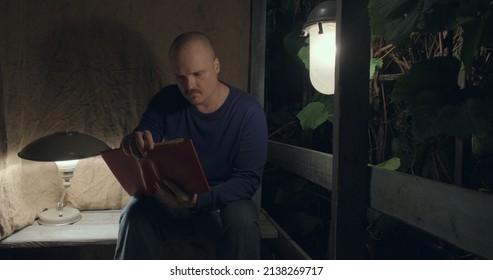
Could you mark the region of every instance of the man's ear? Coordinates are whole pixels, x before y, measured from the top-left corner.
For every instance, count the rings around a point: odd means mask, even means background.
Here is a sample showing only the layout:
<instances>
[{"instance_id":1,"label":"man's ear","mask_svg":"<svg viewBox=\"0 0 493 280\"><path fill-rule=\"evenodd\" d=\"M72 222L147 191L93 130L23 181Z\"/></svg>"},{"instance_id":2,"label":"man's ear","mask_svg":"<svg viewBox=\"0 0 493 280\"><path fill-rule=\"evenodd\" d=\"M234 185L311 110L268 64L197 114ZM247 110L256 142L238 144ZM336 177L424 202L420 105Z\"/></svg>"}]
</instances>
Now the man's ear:
<instances>
[{"instance_id":1,"label":"man's ear","mask_svg":"<svg viewBox=\"0 0 493 280\"><path fill-rule=\"evenodd\" d=\"M220 63L218 58L215 58L214 61L214 68L217 75L220 71Z\"/></svg>"}]
</instances>

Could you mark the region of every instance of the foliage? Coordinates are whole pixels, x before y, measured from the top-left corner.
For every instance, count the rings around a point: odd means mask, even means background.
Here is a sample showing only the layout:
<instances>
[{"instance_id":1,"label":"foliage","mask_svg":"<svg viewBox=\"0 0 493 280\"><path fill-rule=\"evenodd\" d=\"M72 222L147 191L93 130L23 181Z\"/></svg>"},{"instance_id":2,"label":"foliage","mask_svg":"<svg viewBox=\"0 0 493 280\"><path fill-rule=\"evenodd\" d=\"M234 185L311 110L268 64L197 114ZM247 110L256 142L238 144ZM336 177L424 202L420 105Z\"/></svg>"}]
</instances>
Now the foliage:
<instances>
[{"instance_id":1,"label":"foliage","mask_svg":"<svg viewBox=\"0 0 493 280\"><path fill-rule=\"evenodd\" d=\"M416 63L408 74L398 80L392 94L395 101L405 103L413 119L416 141L423 141L428 138L442 134L452 135L465 140L473 135L485 136L493 130L493 113L490 109L493 105L493 88L471 86L461 90L457 84L457 79L460 69L460 61L452 56L434 58Z\"/></svg>"},{"instance_id":2,"label":"foliage","mask_svg":"<svg viewBox=\"0 0 493 280\"><path fill-rule=\"evenodd\" d=\"M434 33L446 30L452 31L462 27L463 33L463 44L460 55L461 61L463 61L466 72L470 73L472 67L472 63L476 52L481 46L485 46L491 44L493 39L493 17L490 0L421 0L417 1L413 0L401 0L389 2L384 0L371 0L369 3L369 10L371 17L372 34L384 37L386 41L395 45L403 45L409 41L415 33Z\"/></svg>"},{"instance_id":3,"label":"foliage","mask_svg":"<svg viewBox=\"0 0 493 280\"><path fill-rule=\"evenodd\" d=\"M437 32L448 27L453 27L455 23L451 20L455 3L446 6L446 2L459 2L457 1L429 0L398 0L394 1L376 0L369 0L369 11L371 18L372 33L383 36L388 42L397 45L402 45L410 40L412 34L416 32Z\"/></svg>"},{"instance_id":4,"label":"foliage","mask_svg":"<svg viewBox=\"0 0 493 280\"><path fill-rule=\"evenodd\" d=\"M333 112L333 95L325 95L320 93L313 88L312 90L317 93L310 96L311 102L304 105L300 112L296 114L296 118L298 119L303 130L315 130L327 121L332 122ZM284 45L288 53L303 63L305 71L309 71L309 42L308 38L301 38L298 31L295 30L286 35L283 40Z\"/></svg>"},{"instance_id":5,"label":"foliage","mask_svg":"<svg viewBox=\"0 0 493 280\"><path fill-rule=\"evenodd\" d=\"M268 0L267 5L266 87L266 106L269 125L269 139L285 143L323 150L316 145L317 139L325 138L317 142L329 146L330 140L330 129L327 129L327 124L331 119L333 111L326 109L332 106L332 99L315 91L311 86L308 80L308 39L301 36L302 25L305 21L310 10L321 1L305 0ZM262 205L282 227L312 258L323 259L327 257L330 222L330 201L328 191L302 178L297 177L276 167L267 166L263 179L262 190Z\"/></svg>"},{"instance_id":6,"label":"foliage","mask_svg":"<svg viewBox=\"0 0 493 280\"><path fill-rule=\"evenodd\" d=\"M371 111L368 126L368 163L375 165L449 183L455 182L456 172L463 172L463 186L484 191L493 192L493 109L493 26L493 2L489 0L369 0L369 7L372 41L369 75L370 90L369 97ZM272 139L317 150L331 141L331 123L333 115L333 96L322 95L312 88L308 79L308 40L300 35L301 26L310 10L321 1L299 0L270 0L268 8L269 25L268 34L266 82L267 105ZM327 206L326 197L314 201L307 183L287 179L284 187L277 188L273 196L280 215L286 220L286 226L301 242L328 225L320 222L330 219L312 211L306 201ZM385 215L368 211L369 233L377 243L391 236L396 238L394 245L405 247L405 235L412 239L426 239L411 229L403 227ZM457 144L463 143L463 171L455 171L456 151ZM443 244L432 244L427 250L443 252ZM407 252L396 253L395 258L402 258L406 253L415 254L410 247ZM447 254L446 258L457 258L456 252ZM294 210L293 205L300 206Z\"/></svg>"},{"instance_id":7,"label":"foliage","mask_svg":"<svg viewBox=\"0 0 493 280\"><path fill-rule=\"evenodd\" d=\"M262 204L264 209L275 219L294 241L298 243L313 259L326 259L328 250L328 240L330 224L330 197L327 189L324 189L292 173L277 167L268 164L264 173L262 189Z\"/></svg>"},{"instance_id":8,"label":"foliage","mask_svg":"<svg viewBox=\"0 0 493 280\"><path fill-rule=\"evenodd\" d=\"M400 166L400 159L395 157L381 163L375 166L377 167L389 170L396 171Z\"/></svg>"},{"instance_id":9,"label":"foliage","mask_svg":"<svg viewBox=\"0 0 493 280\"><path fill-rule=\"evenodd\" d=\"M383 0L370 0L369 7L373 39L372 57L382 60L382 64L372 77L370 99L372 106L372 119L369 125L375 145L375 150L379 150L379 161L391 156L400 158L401 164L399 170L421 176L450 183L456 183L455 176L463 175L463 186L484 191L491 191L493 178L485 172L493 167L493 112L489 109L493 104L493 88L491 82L493 78L492 48L493 28L493 1L487 0L396 0L391 3ZM424 233L406 227L383 214L369 209L368 214L370 240L369 247L375 259L381 254L395 258L409 257L417 253L405 247L409 240L417 240L426 246L426 254L437 255L441 258L470 258L470 255L445 244L439 240L427 238ZM455 170L456 160L462 161L463 170ZM456 148L458 144L463 146L464 154L456 154ZM391 143L389 150L386 143Z\"/></svg>"},{"instance_id":10,"label":"foliage","mask_svg":"<svg viewBox=\"0 0 493 280\"><path fill-rule=\"evenodd\" d=\"M493 38L493 3L489 0L421 0L417 1L401 0L391 3L381 0L370 0L369 7L373 39L377 42L383 38L387 45L378 45L382 49L392 49L383 66L376 74L377 79L391 69L398 69L401 75L393 85L374 85L372 89L377 96L382 88L392 88L390 102L384 104L393 110L392 136L390 140L392 144L391 152L402 159L402 171L448 182L453 182L454 142L456 138L472 144L473 157L464 163L471 164L468 186L479 183L475 188L491 186L491 177L473 180L474 172L483 168L477 164L488 163L493 155L487 151L492 150L489 144L493 134L493 114L490 109L493 104L493 70L491 58Z\"/></svg>"},{"instance_id":11,"label":"foliage","mask_svg":"<svg viewBox=\"0 0 493 280\"><path fill-rule=\"evenodd\" d=\"M297 23L295 16L297 9L297 1L268 0L267 6L266 55L265 86L265 94L266 98L265 103L269 125L271 139L292 144L296 144L299 131L299 126L297 126L295 115L299 110L301 103L300 94L303 90L303 65L298 59L289 53L294 47L286 48L284 41L285 36L296 38ZM293 43L298 46L298 48L302 46L298 43ZM303 44L303 40L297 41Z\"/></svg>"}]
</instances>

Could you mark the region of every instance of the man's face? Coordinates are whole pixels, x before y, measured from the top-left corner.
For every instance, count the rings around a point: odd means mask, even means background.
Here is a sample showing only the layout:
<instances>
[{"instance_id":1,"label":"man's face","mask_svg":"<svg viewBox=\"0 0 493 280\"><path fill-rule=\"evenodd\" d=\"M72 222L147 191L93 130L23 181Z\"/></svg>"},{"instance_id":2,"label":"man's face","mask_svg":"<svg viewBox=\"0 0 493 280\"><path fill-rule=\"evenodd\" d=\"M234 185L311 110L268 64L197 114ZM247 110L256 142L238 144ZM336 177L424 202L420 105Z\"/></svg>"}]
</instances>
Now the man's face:
<instances>
[{"instance_id":1,"label":"man's face","mask_svg":"<svg viewBox=\"0 0 493 280\"><path fill-rule=\"evenodd\" d=\"M176 53L175 56L170 58L172 70L175 76L178 87L185 98L201 111L207 112L218 108L213 108L216 104L219 87L218 76L220 68L218 59L213 57L212 53L199 42L194 42L189 44Z\"/></svg>"}]
</instances>

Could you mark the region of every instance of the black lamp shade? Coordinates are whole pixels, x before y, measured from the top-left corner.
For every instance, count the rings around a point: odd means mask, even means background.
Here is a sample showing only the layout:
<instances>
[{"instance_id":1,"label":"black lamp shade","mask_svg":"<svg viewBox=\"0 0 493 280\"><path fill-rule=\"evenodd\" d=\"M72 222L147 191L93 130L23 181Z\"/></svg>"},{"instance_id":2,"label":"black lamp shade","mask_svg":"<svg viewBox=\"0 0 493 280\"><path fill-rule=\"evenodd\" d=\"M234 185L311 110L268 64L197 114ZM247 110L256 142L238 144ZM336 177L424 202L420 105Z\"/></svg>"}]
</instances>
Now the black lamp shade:
<instances>
[{"instance_id":1,"label":"black lamp shade","mask_svg":"<svg viewBox=\"0 0 493 280\"><path fill-rule=\"evenodd\" d=\"M58 132L38 139L25 146L18 154L19 157L24 159L36 161L58 161L82 159L99 155L101 151L111 148L106 143L92 136L71 131L66 131L64 132Z\"/></svg>"},{"instance_id":2,"label":"black lamp shade","mask_svg":"<svg viewBox=\"0 0 493 280\"><path fill-rule=\"evenodd\" d=\"M332 0L333 1L326 1L322 2L315 7L310 13L306 22L304 25L304 29L309 26L315 24L319 22L335 22L336 20L336 1Z\"/></svg>"}]
</instances>

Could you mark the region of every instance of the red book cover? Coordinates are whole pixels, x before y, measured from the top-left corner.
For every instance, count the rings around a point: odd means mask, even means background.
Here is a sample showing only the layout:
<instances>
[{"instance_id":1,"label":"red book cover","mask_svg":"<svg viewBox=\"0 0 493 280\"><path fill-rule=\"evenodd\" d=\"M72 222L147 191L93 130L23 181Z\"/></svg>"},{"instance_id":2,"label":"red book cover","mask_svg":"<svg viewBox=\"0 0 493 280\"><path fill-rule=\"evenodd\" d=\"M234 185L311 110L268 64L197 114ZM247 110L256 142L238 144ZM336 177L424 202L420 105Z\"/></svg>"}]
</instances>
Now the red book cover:
<instances>
[{"instance_id":1,"label":"red book cover","mask_svg":"<svg viewBox=\"0 0 493 280\"><path fill-rule=\"evenodd\" d=\"M156 182L161 182L165 179L173 182L190 194L206 192L211 191L205 176L191 139L178 139L161 142L155 145L154 149L147 151L147 155L139 160L131 156L126 156L121 148L113 149L101 152L102 157L118 181L129 195L133 196L138 195L153 195L155 191L154 186Z\"/></svg>"}]
</instances>

